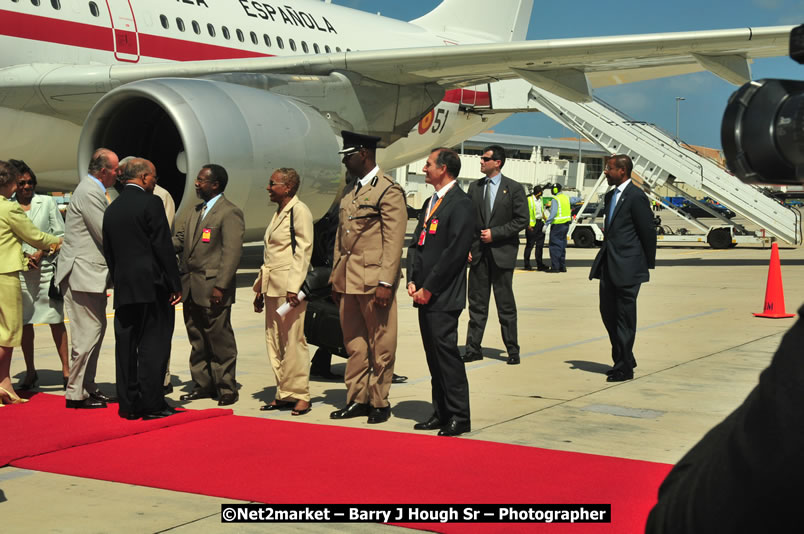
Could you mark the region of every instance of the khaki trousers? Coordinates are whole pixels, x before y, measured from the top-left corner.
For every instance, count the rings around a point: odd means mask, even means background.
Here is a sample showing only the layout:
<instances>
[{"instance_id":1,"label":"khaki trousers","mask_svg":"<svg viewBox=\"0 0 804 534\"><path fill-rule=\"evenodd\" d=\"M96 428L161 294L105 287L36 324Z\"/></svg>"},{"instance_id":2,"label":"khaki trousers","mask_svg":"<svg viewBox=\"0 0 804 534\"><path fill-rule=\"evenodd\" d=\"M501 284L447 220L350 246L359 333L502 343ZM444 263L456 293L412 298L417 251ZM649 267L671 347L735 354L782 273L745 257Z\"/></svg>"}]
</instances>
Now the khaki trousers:
<instances>
[{"instance_id":1,"label":"khaki trousers","mask_svg":"<svg viewBox=\"0 0 804 534\"><path fill-rule=\"evenodd\" d=\"M392 381L397 343L397 307L395 294L387 308L375 307L373 294L341 294L340 305L340 318L346 350L349 355L345 373L345 381L347 388L347 402L369 403L376 408L383 408L389 406L388 396Z\"/></svg>"},{"instance_id":2,"label":"khaki trousers","mask_svg":"<svg viewBox=\"0 0 804 534\"><path fill-rule=\"evenodd\" d=\"M286 297L271 297L266 295L264 299L265 303L265 332L267 353L275 376L277 389L275 399L279 401L300 400L310 402L309 384L310 358L306 341L304 335L304 324L307 302L303 301L281 318L275 311L286 302Z\"/></svg>"},{"instance_id":3,"label":"khaki trousers","mask_svg":"<svg viewBox=\"0 0 804 534\"><path fill-rule=\"evenodd\" d=\"M107 324L106 311L107 298L106 293L95 293L75 291L71 290L67 282L60 285L64 291L64 303L70 322L71 353L70 374L65 395L65 399L78 401L86 399L91 394L98 390L95 380L98 359Z\"/></svg>"}]
</instances>

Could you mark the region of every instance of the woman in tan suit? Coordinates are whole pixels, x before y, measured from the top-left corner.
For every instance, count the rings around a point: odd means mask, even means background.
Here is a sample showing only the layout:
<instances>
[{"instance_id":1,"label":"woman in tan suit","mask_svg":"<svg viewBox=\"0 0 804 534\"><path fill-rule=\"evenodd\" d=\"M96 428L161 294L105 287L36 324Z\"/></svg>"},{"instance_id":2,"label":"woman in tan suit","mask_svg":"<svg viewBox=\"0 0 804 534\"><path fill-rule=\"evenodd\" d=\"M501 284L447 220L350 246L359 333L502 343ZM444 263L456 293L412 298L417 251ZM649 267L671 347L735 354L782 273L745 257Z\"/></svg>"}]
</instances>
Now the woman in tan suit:
<instances>
[{"instance_id":1,"label":"woman in tan suit","mask_svg":"<svg viewBox=\"0 0 804 534\"><path fill-rule=\"evenodd\" d=\"M38 249L55 249L62 243L60 238L41 231L31 222L17 203L8 200L17 189L17 172L8 162L0 161L0 301L2 305L0 309L0 405L24 403L16 394L10 380L10 363L14 347L20 345L22 340L22 296L19 274L25 267L24 263L21 242L24 241Z\"/></svg>"},{"instance_id":2,"label":"woman in tan suit","mask_svg":"<svg viewBox=\"0 0 804 534\"><path fill-rule=\"evenodd\" d=\"M267 188L271 201L277 204L278 208L266 230L264 241L264 262L253 288L257 294L254 301L255 312L259 313L266 307L266 342L267 350L276 379L276 393L274 401L260 408L264 411L292 408L292 415L303 415L311 410L309 387L309 354L303 331L306 303L298 294L309 268L312 253L313 233L313 219L309 208L296 197L300 182L299 174L292 168L279 168L272 174ZM286 303L288 310L280 315L277 310Z\"/></svg>"}]
</instances>

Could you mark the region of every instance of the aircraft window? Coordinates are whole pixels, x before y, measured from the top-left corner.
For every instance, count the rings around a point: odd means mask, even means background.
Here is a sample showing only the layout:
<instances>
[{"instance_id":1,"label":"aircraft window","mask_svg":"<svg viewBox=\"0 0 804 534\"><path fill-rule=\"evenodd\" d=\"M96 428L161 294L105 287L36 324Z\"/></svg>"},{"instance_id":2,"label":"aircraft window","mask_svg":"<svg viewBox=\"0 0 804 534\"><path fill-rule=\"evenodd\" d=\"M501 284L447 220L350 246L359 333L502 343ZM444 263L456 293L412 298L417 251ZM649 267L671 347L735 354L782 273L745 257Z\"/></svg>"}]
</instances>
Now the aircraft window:
<instances>
[{"instance_id":1,"label":"aircraft window","mask_svg":"<svg viewBox=\"0 0 804 534\"><path fill-rule=\"evenodd\" d=\"M211 24L207 24L207 28L208 32L211 37L215 37L216 32L215 31L214 25L210 23Z\"/></svg>"},{"instance_id":2,"label":"aircraft window","mask_svg":"<svg viewBox=\"0 0 804 534\"><path fill-rule=\"evenodd\" d=\"M250 32L250 35L252 43L256 45L259 43L259 40L255 32L251 31L253 32Z\"/></svg>"},{"instance_id":3,"label":"aircraft window","mask_svg":"<svg viewBox=\"0 0 804 534\"><path fill-rule=\"evenodd\" d=\"M179 31L184 32L185 30L185 26L183 21L181 18L177 17L176 20L176 24Z\"/></svg>"},{"instance_id":4,"label":"aircraft window","mask_svg":"<svg viewBox=\"0 0 804 534\"><path fill-rule=\"evenodd\" d=\"M302 48L304 52L305 53L309 53L309 51L307 43L304 41L302 41Z\"/></svg>"},{"instance_id":5,"label":"aircraft window","mask_svg":"<svg viewBox=\"0 0 804 534\"><path fill-rule=\"evenodd\" d=\"M320 53L320 49L318 44L316 43L313 44L314 53L318 54Z\"/></svg>"},{"instance_id":6,"label":"aircraft window","mask_svg":"<svg viewBox=\"0 0 804 534\"><path fill-rule=\"evenodd\" d=\"M41 5L40 4L40 0L31 0L32 5L37 6Z\"/></svg>"},{"instance_id":7,"label":"aircraft window","mask_svg":"<svg viewBox=\"0 0 804 534\"><path fill-rule=\"evenodd\" d=\"M243 32L239 29L236 30L237 37L240 42L244 42L244 36Z\"/></svg>"},{"instance_id":8,"label":"aircraft window","mask_svg":"<svg viewBox=\"0 0 804 534\"><path fill-rule=\"evenodd\" d=\"M296 51L296 45L294 40L293 39L289 39L289 45L292 51Z\"/></svg>"},{"instance_id":9,"label":"aircraft window","mask_svg":"<svg viewBox=\"0 0 804 534\"><path fill-rule=\"evenodd\" d=\"M52 6L55 10L59 10L61 9L60 0L51 0L51 4Z\"/></svg>"},{"instance_id":10,"label":"aircraft window","mask_svg":"<svg viewBox=\"0 0 804 534\"><path fill-rule=\"evenodd\" d=\"M349 48L347 48L346 51L349 52L352 50Z\"/></svg>"},{"instance_id":11,"label":"aircraft window","mask_svg":"<svg viewBox=\"0 0 804 534\"><path fill-rule=\"evenodd\" d=\"M277 37L276 40L277 45L280 49L284 49L284 43L281 37Z\"/></svg>"},{"instance_id":12,"label":"aircraft window","mask_svg":"<svg viewBox=\"0 0 804 534\"><path fill-rule=\"evenodd\" d=\"M341 48L340 47L336 47L336 52L341 52Z\"/></svg>"},{"instance_id":13,"label":"aircraft window","mask_svg":"<svg viewBox=\"0 0 804 534\"><path fill-rule=\"evenodd\" d=\"M270 37L266 34L263 35L263 36L265 44L267 47L271 47L271 41Z\"/></svg>"},{"instance_id":14,"label":"aircraft window","mask_svg":"<svg viewBox=\"0 0 804 534\"><path fill-rule=\"evenodd\" d=\"M329 45L325 45L325 49L324 47L326 53L331 53L331 49Z\"/></svg>"},{"instance_id":15,"label":"aircraft window","mask_svg":"<svg viewBox=\"0 0 804 534\"><path fill-rule=\"evenodd\" d=\"M193 31L197 34L200 34L201 32L200 26L198 22L194 20L192 22Z\"/></svg>"},{"instance_id":16,"label":"aircraft window","mask_svg":"<svg viewBox=\"0 0 804 534\"><path fill-rule=\"evenodd\" d=\"M227 27L226 26L222 26L222 32L225 39L229 40L230 38L230 33Z\"/></svg>"},{"instance_id":17,"label":"aircraft window","mask_svg":"<svg viewBox=\"0 0 804 534\"><path fill-rule=\"evenodd\" d=\"M169 24L168 19L165 15L160 15L160 18L161 24L164 29L168 29L169 28Z\"/></svg>"}]
</instances>

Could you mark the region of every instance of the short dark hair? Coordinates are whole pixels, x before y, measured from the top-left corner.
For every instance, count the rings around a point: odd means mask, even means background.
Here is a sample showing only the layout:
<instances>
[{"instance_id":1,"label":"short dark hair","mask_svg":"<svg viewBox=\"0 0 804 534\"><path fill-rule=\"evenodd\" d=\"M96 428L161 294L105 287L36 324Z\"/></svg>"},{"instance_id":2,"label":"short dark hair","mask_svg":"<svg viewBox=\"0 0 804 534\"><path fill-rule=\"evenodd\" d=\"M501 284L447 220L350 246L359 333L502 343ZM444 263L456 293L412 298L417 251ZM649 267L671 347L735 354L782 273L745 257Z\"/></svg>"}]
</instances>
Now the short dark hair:
<instances>
[{"instance_id":1,"label":"short dark hair","mask_svg":"<svg viewBox=\"0 0 804 534\"><path fill-rule=\"evenodd\" d=\"M9 159L8 163L15 168L18 173L20 177L25 174L29 174L33 182L33 185L36 186L38 182L37 178L33 170L22 160Z\"/></svg>"},{"instance_id":2,"label":"short dark hair","mask_svg":"<svg viewBox=\"0 0 804 534\"><path fill-rule=\"evenodd\" d=\"M436 165L441 166L446 166L447 174L453 178L457 178L461 169L461 161L459 155L454 150L444 147L440 147L431 151L431 153L438 152L436 160Z\"/></svg>"},{"instance_id":3,"label":"short dark hair","mask_svg":"<svg viewBox=\"0 0 804 534\"><path fill-rule=\"evenodd\" d=\"M506 158L504 148L498 145L491 145L483 148L483 153L490 151L492 152L492 158L495 160L499 160L501 164L500 167L501 168L504 166Z\"/></svg>"},{"instance_id":4,"label":"short dark hair","mask_svg":"<svg viewBox=\"0 0 804 534\"><path fill-rule=\"evenodd\" d=\"M632 160L628 155L622 154L614 154L608 158L608 161L613 161L615 166L619 168L625 169L627 178L631 178L631 174L633 169L633 164Z\"/></svg>"},{"instance_id":5,"label":"short dark hair","mask_svg":"<svg viewBox=\"0 0 804 534\"><path fill-rule=\"evenodd\" d=\"M5 161L0 160L0 187L4 186L13 181L17 180L18 173L15 167Z\"/></svg>"},{"instance_id":6,"label":"short dark hair","mask_svg":"<svg viewBox=\"0 0 804 534\"><path fill-rule=\"evenodd\" d=\"M206 164L201 168L209 170L210 175L210 179L218 183L219 185L219 191L223 193L228 183L228 174L224 167L216 164Z\"/></svg>"}]
</instances>

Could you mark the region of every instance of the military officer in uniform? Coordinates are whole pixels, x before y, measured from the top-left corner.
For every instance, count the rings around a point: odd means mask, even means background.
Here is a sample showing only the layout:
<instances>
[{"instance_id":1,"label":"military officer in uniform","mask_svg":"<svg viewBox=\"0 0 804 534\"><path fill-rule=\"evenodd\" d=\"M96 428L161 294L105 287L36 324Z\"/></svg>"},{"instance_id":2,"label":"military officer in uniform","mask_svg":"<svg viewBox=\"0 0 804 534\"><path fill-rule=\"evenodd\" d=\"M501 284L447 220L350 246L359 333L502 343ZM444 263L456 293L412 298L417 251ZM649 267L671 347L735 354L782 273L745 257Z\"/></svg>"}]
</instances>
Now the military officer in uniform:
<instances>
[{"instance_id":1,"label":"military officer in uniform","mask_svg":"<svg viewBox=\"0 0 804 534\"><path fill-rule=\"evenodd\" d=\"M352 191L343 196L340 204L339 223L335 243L331 279L333 298L338 306L346 350L349 355L346 368L347 406L330 414L332 420L368 416L368 424L382 423L390 417L389 392L392 380L397 342L397 305L395 296L401 274L400 262L407 221L406 204L403 189L380 170L375 161L376 146L380 138L343 131L343 162L349 174L358 178Z\"/></svg>"}]
</instances>

